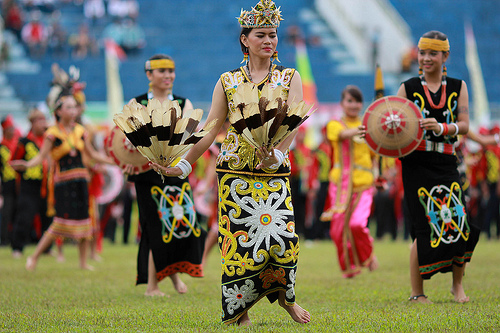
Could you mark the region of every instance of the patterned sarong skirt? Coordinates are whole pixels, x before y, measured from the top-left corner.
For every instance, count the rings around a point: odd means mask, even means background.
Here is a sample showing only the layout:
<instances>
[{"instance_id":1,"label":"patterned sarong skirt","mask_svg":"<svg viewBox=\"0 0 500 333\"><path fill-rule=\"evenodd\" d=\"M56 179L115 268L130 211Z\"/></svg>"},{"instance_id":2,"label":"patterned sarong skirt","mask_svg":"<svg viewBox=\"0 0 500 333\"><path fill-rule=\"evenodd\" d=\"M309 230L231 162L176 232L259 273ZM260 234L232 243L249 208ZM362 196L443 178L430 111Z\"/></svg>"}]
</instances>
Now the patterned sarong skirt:
<instances>
[{"instance_id":1,"label":"patterned sarong skirt","mask_svg":"<svg viewBox=\"0 0 500 333\"><path fill-rule=\"evenodd\" d=\"M423 279L429 279L438 272L444 273L452 270L453 265L461 266L465 263L470 261L479 237L479 228L471 224L467 214L464 195L461 185L455 156L432 152L423 152L417 151L402 159L402 172L406 203L408 204L412 238L416 239L420 274Z\"/></svg>"},{"instance_id":2,"label":"patterned sarong skirt","mask_svg":"<svg viewBox=\"0 0 500 333\"><path fill-rule=\"evenodd\" d=\"M222 322L227 323L235 322L258 301L266 295L271 303L277 300L279 291L285 292L287 305L295 304L295 281L299 250L298 237L296 233L289 181L287 177L252 177L227 173L218 173L219 189L219 236L218 240L221 253L222 295Z\"/></svg>"}]
</instances>

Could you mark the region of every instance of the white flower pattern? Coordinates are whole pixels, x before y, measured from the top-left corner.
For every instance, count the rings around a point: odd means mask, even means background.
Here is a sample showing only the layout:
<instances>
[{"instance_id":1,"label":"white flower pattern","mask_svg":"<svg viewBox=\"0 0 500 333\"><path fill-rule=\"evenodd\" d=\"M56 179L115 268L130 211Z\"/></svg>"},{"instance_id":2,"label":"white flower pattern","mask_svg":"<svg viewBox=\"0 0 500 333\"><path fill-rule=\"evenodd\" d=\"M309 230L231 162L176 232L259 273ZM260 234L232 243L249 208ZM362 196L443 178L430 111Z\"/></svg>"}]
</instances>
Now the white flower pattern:
<instances>
[{"instance_id":1,"label":"white flower pattern","mask_svg":"<svg viewBox=\"0 0 500 333\"><path fill-rule=\"evenodd\" d=\"M287 224L288 216L293 217L293 211L286 209L279 209L280 205L287 199L287 191L279 193L278 192L270 193L266 201L261 197L258 203L249 196L240 198L235 190L238 186L242 191L248 187L248 183L242 180L235 180L231 185L230 192L234 201L243 211L248 212L249 216L240 219L234 217L237 211L233 209L229 212L230 222L239 225L244 224L248 231L248 238L244 236L237 237L240 246L249 248L253 246L253 259L257 262L262 262L266 257L257 254L261 244L265 241L265 248L269 249L271 246L271 236L280 246L280 251L275 254L282 256L287 247L284 242L284 238L293 238L295 233L293 229L289 230ZM274 187L280 186L286 188L285 182L281 179L276 179ZM269 182L270 186L273 183Z\"/></svg>"},{"instance_id":2,"label":"white flower pattern","mask_svg":"<svg viewBox=\"0 0 500 333\"><path fill-rule=\"evenodd\" d=\"M225 286L223 286L222 290L225 297L225 301L227 304L227 311L231 316L235 310L241 307L245 308L247 303L251 303L257 299L258 295L257 291L254 288L254 281L247 279L244 285L239 288L235 283L234 288L228 288Z\"/></svg>"}]
</instances>

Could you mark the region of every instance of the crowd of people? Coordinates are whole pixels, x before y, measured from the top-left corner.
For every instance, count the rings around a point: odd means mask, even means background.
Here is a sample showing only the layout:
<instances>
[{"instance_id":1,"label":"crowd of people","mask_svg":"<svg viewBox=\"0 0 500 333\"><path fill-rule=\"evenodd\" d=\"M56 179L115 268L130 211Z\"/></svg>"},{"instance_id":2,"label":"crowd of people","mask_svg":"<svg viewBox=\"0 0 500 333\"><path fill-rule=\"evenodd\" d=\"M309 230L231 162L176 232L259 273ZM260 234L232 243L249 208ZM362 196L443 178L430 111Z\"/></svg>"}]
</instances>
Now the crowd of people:
<instances>
[{"instance_id":1,"label":"crowd of people","mask_svg":"<svg viewBox=\"0 0 500 333\"><path fill-rule=\"evenodd\" d=\"M497 222L496 237L500 237L499 198L500 134L497 128L475 134L469 131L468 94L465 81L447 77L445 64L450 50L448 38L441 32L431 31L423 35L418 44L419 75L402 83L397 95L410 99L423 113L419 125L425 133L422 143L412 153L398 159L378 157L365 142L366 130L361 121L363 95L358 87L347 84L341 95L342 117L330 121L321 129L322 141L313 149L306 144L307 128L303 124L275 147L254 148L227 118L241 106L234 103L237 87L244 83L253 83L259 91L268 85L282 86L284 101L303 100L301 76L294 68L277 65L277 29L283 17L272 0L260 0L251 11L242 11L238 19L241 29L239 42L245 61L241 67L222 73L214 88L212 104L205 123L215 122L214 128L193 146L187 154L168 167L151 162L144 171L129 164L122 166L127 179L123 186L125 195L116 198L115 203L122 200L124 210L135 196L139 215L137 277L136 284L147 284L145 296L163 296L158 283L169 276L177 293L184 294L189 290L179 273L202 278L206 257L213 246L219 245L221 260L222 321L227 324L250 325L249 309L265 296L272 303L276 301L297 323L308 323L312 316L295 301L300 240L332 239L343 278L353 278L366 268L371 272L379 267L374 240L368 226L371 219L376 225L375 238L382 239L387 231L394 240L400 235L412 238L409 265L412 302L431 303L424 291L424 282L439 272L452 274L452 294L457 303L469 302L462 284L466 267L479 240L480 226L491 239L490 224ZM54 84L47 102L55 118L49 128L45 113L33 109L28 116L32 127L25 136L17 131L11 116L2 121L3 139L0 145L1 192L3 199L0 234L0 245L11 245L14 257L19 258L30 241L38 242L35 252L27 257L26 269L34 270L42 254L50 251L52 243L60 239L73 239L80 249L79 265L83 269L93 269L87 262L89 256L97 261L95 240L103 230L95 201L100 192L92 187L92 177L99 174L100 166L117 162L96 149L92 127L80 123L85 101L76 80ZM173 92L176 75L174 58L158 53L146 60L144 69L150 84L147 93L141 92L129 102L147 106L151 99L176 101L182 110L193 109L192 101ZM470 150L469 141L474 141L480 149ZM94 14L102 1L87 1L95 5Z\"/></svg>"},{"instance_id":2,"label":"crowd of people","mask_svg":"<svg viewBox=\"0 0 500 333\"><path fill-rule=\"evenodd\" d=\"M64 58L83 59L89 56L99 55L106 38L111 38L129 54L136 53L145 46L145 36L143 30L137 21L139 14L139 2L135 0L99 0L79 1L75 0L33 1L7 0L2 2L1 13L4 29L12 32L20 43L25 46L29 56L33 58L40 58L48 54L55 58ZM62 11L66 7L74 7L82 11L81 22L72 22L70 27L62 21ZM73 27L78 27L74 31Z\"/></svg>"}]
</instances>

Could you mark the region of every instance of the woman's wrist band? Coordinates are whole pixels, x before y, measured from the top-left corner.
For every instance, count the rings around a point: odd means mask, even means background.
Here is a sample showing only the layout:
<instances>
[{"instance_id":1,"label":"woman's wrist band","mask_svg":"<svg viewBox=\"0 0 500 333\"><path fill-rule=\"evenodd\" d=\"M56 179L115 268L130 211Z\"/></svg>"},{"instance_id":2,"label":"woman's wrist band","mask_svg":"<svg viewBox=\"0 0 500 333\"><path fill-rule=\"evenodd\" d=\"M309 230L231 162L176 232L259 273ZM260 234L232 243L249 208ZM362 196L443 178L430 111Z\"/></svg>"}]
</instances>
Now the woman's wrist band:
<instances>
[{"instance_id":1,"label":"woman's wrist band","mask_svg":"<svg viewBox=\"0 0 500 333\"><path fill-rule=\"evenodd\" d=\"M191 165L188 161L183 158L179 160L179 161L175 166L179 168L182 172L182 175L178 176L180 179L184 179L190 174L192 170L192 166Z\"/></svg>"},{"instance_id":2,"label":"woman's wrist band","mask_svg":"<svg viewBox=\"0 0 500 333\"><path fill-rule=\"evenodd\" d=\"M273 164L270 168L276 169L283 164L285 156L284 155L282 151L278 149L274 149L274 154L278 161L277 163Z\"/></svg>"},{"instance_id":3,"label":"woman's wrist band","mask_svg":"<svg viewBox=\"0 0 500 333\"><path fill-rule=\"evenodd\" d=\"M440 126L440 131L437 133L434 131L435 136L440 136L442 135L444 131L444 127L442 123L438 123L439 128Z\"/></svg>"},{"instance_id":4,"label":"woman's wrist band","mask_svg":"<svg viewBox=\"0 0 500 333\"><path fill-rule=\"evenodd\" d=\"M455 123L449 123L451 124L445 123L438 123L440 130L438 133L434 132L435 136L439 136L443 135L444 136L448 135L450 136L454 136L458 135L459 131L459 128L457 124ZM454 134L450 133L450 128L452 125L455 129Z\"/></svg>"},{"instance_id":5,"label":"woman's wrist band","mask_svg":"<svg viewBox=\"0 0 500 333\"><path fill-rule=\"evenodd\" d=\"M497 145L500 145L500 136L497 132L497 134L494 134L494 139Z\"/></svg>"}]
</instances>

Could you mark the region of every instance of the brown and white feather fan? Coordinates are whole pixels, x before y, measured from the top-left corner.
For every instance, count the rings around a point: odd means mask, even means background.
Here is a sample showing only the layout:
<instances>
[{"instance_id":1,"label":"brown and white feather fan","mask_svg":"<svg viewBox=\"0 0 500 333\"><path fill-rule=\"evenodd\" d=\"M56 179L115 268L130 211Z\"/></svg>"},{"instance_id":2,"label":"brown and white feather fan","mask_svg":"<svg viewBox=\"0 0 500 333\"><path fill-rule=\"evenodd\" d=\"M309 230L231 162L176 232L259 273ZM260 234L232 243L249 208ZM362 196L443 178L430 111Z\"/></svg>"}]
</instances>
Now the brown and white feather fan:
<instances>
[{"instance_id":1,"label":"brown and white feather fan","mask_svg":"<svg viewBox=\"0 0 500 333\"><path fill-rule=\"evenodd\" d=\"M256 148L263 147L270 149L275 147L284 140L308 118L315 110L304 102L294 103L290 106L285 102L285 88L282 86L277 86L274 90L270 85L265 84L261 91L260 99L258 89L255 84L246 82L239 85L233 96L233 100L235 107L235 112L231 112L229 116L229 120L237 132L244 137L247 142Z\"/></svg>"},{"instance_id":2,"label":"brown and white feather fan","mask_svg":"<svg viewBox=\"0 0 500 333\"><path fill-rule=\"evenodd\" d=\"M122 113L115 114L113 119L115 123L125 134L132 144L136 147L139 152L149 160L163 166L170 166L175 159L182 156L196 143L202 138L215 126L216 120L212 121L199 131L195 132L203 114L201 109L182 111L177 101L173 101L167 100L162 103L156 99L150 99L146 107L135 101L133 101L123 107Z\"/></svg>"}]
</instances>

